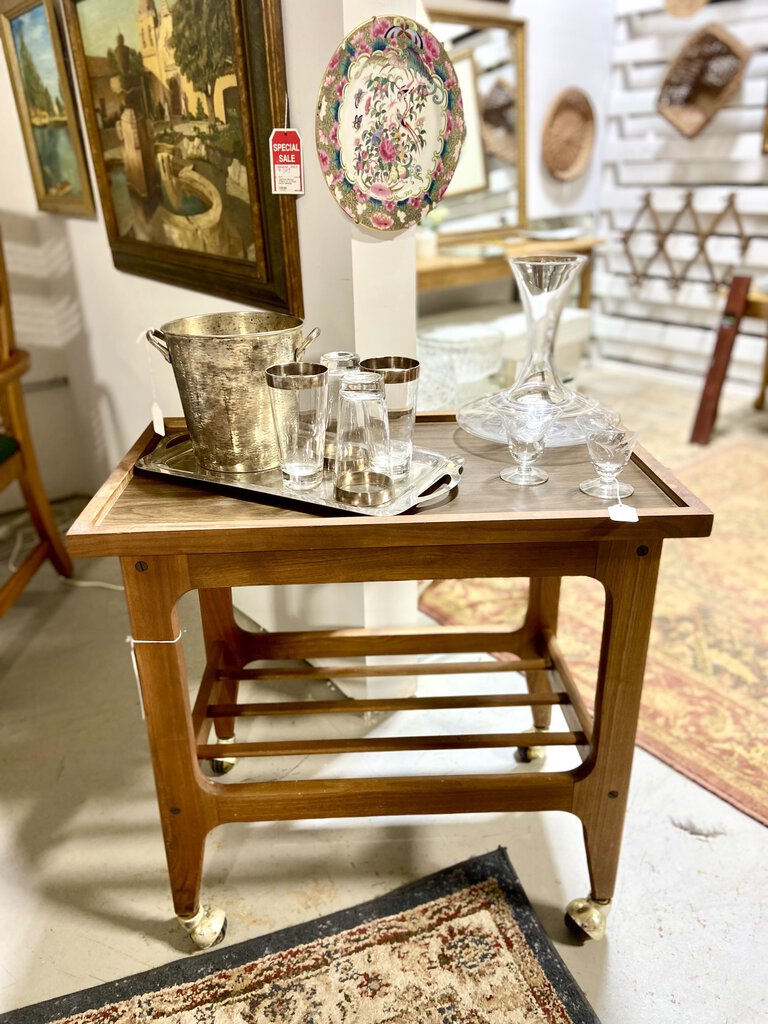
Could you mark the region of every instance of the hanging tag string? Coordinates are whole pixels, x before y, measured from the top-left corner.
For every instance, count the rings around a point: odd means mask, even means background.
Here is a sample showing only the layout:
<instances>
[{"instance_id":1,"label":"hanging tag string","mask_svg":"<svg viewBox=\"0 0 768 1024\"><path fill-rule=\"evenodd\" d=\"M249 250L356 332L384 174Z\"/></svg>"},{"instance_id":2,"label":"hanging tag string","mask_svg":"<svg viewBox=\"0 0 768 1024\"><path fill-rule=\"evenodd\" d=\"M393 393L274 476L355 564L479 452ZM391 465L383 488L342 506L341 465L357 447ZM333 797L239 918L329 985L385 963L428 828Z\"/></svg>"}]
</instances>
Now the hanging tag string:
<instances>
[{"instance_id":1,"label":"hanging tag string","mask_svg":"<svg viewBox=\"0 0 768 1024\"><path fill-rule=\"evenodd\" d=\"M140 708L142 720L145 720L145 714L141 689L139 673L135 650L136 645L141 644L175 644L179 642L185 630L180 630L178 635L175 639L169 640L144 640L136 639L129 635L126 637L126 641L130 646L130 655L138 692Z\"/></svg>"},{"instance_id":2,"label":"hanging tag string","mask_svg":"<svg viewBox=\"0 0 768 1024\"><path fill-rule=\"evenodd\" d=\"M620 490L620 484L618 479L615 479L617 504L609 507L607 511L610 518L615 521L624 522L639 522L639 515L637 510L634 506L626 505L622 502Z\"/></svg>"},{"instance_id":3,"label":"hanging tag string","mask_svg":"<svg viewBox=\"0 0 768 1024\"><path fill-rule=\"evenodd\" d=\"M146 338L146 331L142 331L138 336L136 340L136 345L144 343L145 356L149 373L152 401L151 412L153 425L156 432L161 436L165 436L165 429L163 421L163 416L157 393L157 385L154 370L154 361L151 356Z\"/></svg>"}]
</instances>

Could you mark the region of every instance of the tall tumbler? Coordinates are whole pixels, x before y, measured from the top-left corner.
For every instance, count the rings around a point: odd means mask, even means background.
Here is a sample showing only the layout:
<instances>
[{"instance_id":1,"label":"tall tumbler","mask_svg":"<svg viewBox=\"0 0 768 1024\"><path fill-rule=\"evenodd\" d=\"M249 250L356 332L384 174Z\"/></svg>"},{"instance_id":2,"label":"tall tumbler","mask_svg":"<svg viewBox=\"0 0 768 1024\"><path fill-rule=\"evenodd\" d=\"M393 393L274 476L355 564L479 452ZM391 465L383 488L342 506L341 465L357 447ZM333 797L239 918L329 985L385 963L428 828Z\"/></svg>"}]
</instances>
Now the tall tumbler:
<instances>
[{"instance_id":1,"label":"tall tumbler","mask_svg":"<svg viewBox=\"0 0 768 1024\"><path fill-rule=\"evenodd\" d=\"M328 393L327 420L325 440L325 461L327 469L333 469L335 461L339 400L339 394L344 374L358 367L360 357L357 353L342 351L336 351L323 354L320 358L320 362L328 367Z\"/></svg>"},{"instance_id":2,"label":"tall tumbler","mask_svg":"<svg viewBox=\"0 0 768 1024\"><path fill-rule=\"evenodd\" d=\"M417 359L400 356L384 356L364 359L360 364L361 369L381 374L384 380L385 398L389 427L392 468L395 477L401 477L409 473L411 464L413 445L413 435L416 413L419 372L420 363Z\"/></svg>"},{"instance_id":3,"label":"tall tumbler","mask_svg":"<svg viewBox=\"0 0 768 1024\"><path fill-rule=\"evenodd\" d=\"M335 493L337 500L360 506L372 506L387 503L394 495L393 475L391 465L389 432L383 380L380 374L355 370L345 374L341 383L334 473Z\"/></svg>"},{"instance_id":4,"label":"tall tumbler","mask_svg":"<svg viewBox=\"0 0 768 1024\"><path fill-rule=\"evenodd\" d=\"M290 362L271 366L265 371L279 449L280 463L284 484L294 490L307 490L321 483L323 475L326 414L327 410L328 368L320 363Z\"/></svg>"}]
</instances>

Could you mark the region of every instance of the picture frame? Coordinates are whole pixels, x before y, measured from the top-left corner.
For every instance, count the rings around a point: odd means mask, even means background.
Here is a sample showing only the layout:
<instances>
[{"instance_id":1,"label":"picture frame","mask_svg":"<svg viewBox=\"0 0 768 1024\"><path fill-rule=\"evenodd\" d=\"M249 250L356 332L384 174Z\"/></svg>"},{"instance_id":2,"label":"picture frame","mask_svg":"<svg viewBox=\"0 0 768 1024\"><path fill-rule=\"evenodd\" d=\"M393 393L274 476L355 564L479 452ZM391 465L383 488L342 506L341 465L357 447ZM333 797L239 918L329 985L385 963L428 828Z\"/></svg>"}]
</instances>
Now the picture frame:
<instances>
[{"instance_id":1,"label":"picture frame","mask_svg":"<svg viewBox=\"0 0 768 1024\"><path fill-rule=\"evenodd\" d=\"M273 127L285 127L287 104L280 0L221 0L212 6L200 0L178 0L172 5L152 0L62 0L98 187L114 265L119 270L260 307L303 316L303 307L295 196L271 194L269 137Z\"/></svg>"},{"instance_id":2,"label":"picture frame","mask_svg":"<svg viewBox=\"0 0 768 1024\"><path fill-rule=\"evenodd\" d=\"M477 70L472 49L454 54L450 58L460 87L464 108L466 132L459 161L446 193L448 199L486 190L488 186L488 170L486 154L481 129L482 118L480 101L477 86Z\"/></svg>"},{"instance_id":3,"label":"picture frame","mask_svg":"<svg viewBox=\"0 0 768 1024\"><path fill-rule=\"evenodd\" d=\"M93 196L80 128L53 0L1 0L0 5L0 31L35 191L38 207L45 212L75 216L92 216L95 212Z\"/></svg>"}]
</instances>

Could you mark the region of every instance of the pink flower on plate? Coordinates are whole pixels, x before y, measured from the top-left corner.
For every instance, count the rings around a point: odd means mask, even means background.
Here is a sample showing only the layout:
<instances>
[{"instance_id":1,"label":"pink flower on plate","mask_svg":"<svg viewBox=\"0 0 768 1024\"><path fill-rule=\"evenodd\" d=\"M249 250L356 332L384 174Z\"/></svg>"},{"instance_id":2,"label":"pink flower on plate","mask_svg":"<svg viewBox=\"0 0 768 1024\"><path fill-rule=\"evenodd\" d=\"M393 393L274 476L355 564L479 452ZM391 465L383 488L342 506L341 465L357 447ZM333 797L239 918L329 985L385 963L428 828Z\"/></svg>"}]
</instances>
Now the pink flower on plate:
<instances>
[{"instance_id":1,"label":"pink flower on plate","mask_svg":"<svg viewBox=\"0 0 768 1024\"><path fill-rule=\"evenodd\" d=\"M369 94L366 99L366 105L365 103L364 113L366 116L369 114L371 106L371 98Z\"/></svg>"},{"instance_id":2,"label":"pink flower on plate","mask_svg":"<svg viewBox=\"0 0 768 1024\"><path fill-rule=\"evenodd\" d=\"M384 163L392 163L396 157L396 151L393 141L386 136L385 135L381 140L379 147L379 155Z\"/></svg>"},{"instance_id":3,"label":"pink flower on plate","mask_svg":"<svg viewBox=\"0 0 768 1024\"><path fill-rule=\"evenodd\" d=\"M347 77L343 76L341 80L337 86L337 94L340 99L344 89L347 83Z\"/></svg>"},{"instance_id":4,"label":"pink flower on plate","mask_svg":"<svg viewBox=\"0 0 768 1024\"><path fill-rule=\"evenodd\" d=\"M412 208L417 210L421 208L423 200L423 195L417 195L409 198L408 203Z\"/></svg>"},{"instance_id":5,"label":"pink flower on plate","mask_svg":"<svg viewBox=\"0 0 768 1024\"><path fill-rule=\"evenodd\" d=\"M365 204L367 201L367 197L365 193L359 188L356 184L354 187L354 193L356 200L358 204Z\"/></svg>"},{"instance_id":6,"label":"pink flower on plate","mask_svg":"<svg viewBox=\"0 0 768 1024\"><path fill-rule=\"evenodd\" d=\"M432 175L432 179L436 180L442 176L444 172L444 168L443 164L442 159L439 159Z\"/></svg>"},{"instance_id":7,"label":"pink flower on plate","mask_svg":"<svg viewBox=\"0 0 768 1024\"><path fill-rule=\"evenodd\" d=\"M442 199L448 187L448 182L439 189L438 196L438 202Z\"/></svg>"},{"instance_id":8,"label":"pink flower on plate","mask_svg":"<svg viewBox=\"0 0 768 1024\"><path fill-rule=\"evenodd\" d=\"M343 171L339 170L336 175L332 178L331 183L331 187L338 185L343 181L344 177Z\"/></svg>"},{"instance_id":9,"label":"pink flower on plate","mask_svg":"<svg viewBox=\"0 0 768 1024\"><path fill-rule=\"evenodd\" d=\"M446 122L445 131L446 135L450 133L453 127L453 119L451 113L448 111L446 111Z\"/></svg>"},{"instance_id":10,"label":"pink flower on plate","mask_svg":"<svg viewBox=\"0 0 768 1024\"><path fill-rule=\"evenodd\" d=\"M423 43L425 56L433 63L439 59L440 55L440 46L436 38L429 32L423 32Z\"/></svg>"},{"instance_id":11,"label":"pink flower on plate","mask_svg":"<svg viewBox=\"0 0 768 1024\"><path fill-rule=\"evenodd\" d=\"M327 172L329 168L330 164L329 158L327 153L323 149L318 149L318 155L320 164L323 172Z\"/></svg>"},{"instance_id":12,"label":"pink flower on plate","mask_svg":"<svg viewBox=\"0 0 768 1024\"><path fill-rule=\"evenodd\" d=\"M456 84L455 78L449 75L446 79L444 83L445 89L450 92L454 88Z\"/></svg>"},{"instance_id":13,"label":"pink flower on plate","mask_svg":"<svg viewBox=\"0 0 768 1024\"><path fill-rule=\"evenodd\" d=\"M392 195L391 189L387 185L382 182L377 182L372 184L369 190L369 194L378 200L385 201L390 199Z\"/></svg>"},{"instance_id":14,"label":"pink flower on plate","mask_svg":"<svg viewBox=\"0 0 768 1024\"><path fill-rule=\"evenodd\" d=\"M330 141L337 149L338 147L338 122L334 122L334 123L329 135Z\"/></svg>"},{"instance_id":15,"label":"pink flower on plate","mask_svg":"<svg viewBox=\"0 0 768 1024\"><path fill-rule=\"evenodd\" d=\"M339 60L340 59L339 52L335 52L330 61L328 67L329 69L333 69L338 66Z\"/></svg>"},{"instance_id":16,"label":"pink flower on plate","mask_svg":"<svg viewBox=\"0 0 768 1024\"><path fill-rule=\"evenodd\" d=\"M359 32L351 40L352 45L356 54L363 53L372 53L371 47L367 40L365 35L363 32Z\"/></svg>"},{"instance_id":17,"label":"pink flower on plate","mask_svg":"<svg viewBox=\"0 0 768 1024\"><path fill-rule=\"evenodd\" d=\"M384 208L390 213L396 208L397 202L393 197L389 200L385 200L383 203Z\"/></svg>"},{"instance_id":18,"label":"pink flower on plate","mask_svg":"<svg viewBox=\"0 0 768 1024\"><path fill-rule=\"evenodd\" d=\"M392 25L388 18L374 18L371 31L372 38L383 37Z\"/></svg>"},{"instance_id":19,"label":"pink flower on plate","mask_svg":"<svg viewBox=\"0 0 768 1024\"><path fill-rule=\"evenodd\" d=\"M392 227L393 223L393 219L385 213L378 212L371 217L371 222L372 226L380 230L385 230Z\"/></svg>"}]
</instances>

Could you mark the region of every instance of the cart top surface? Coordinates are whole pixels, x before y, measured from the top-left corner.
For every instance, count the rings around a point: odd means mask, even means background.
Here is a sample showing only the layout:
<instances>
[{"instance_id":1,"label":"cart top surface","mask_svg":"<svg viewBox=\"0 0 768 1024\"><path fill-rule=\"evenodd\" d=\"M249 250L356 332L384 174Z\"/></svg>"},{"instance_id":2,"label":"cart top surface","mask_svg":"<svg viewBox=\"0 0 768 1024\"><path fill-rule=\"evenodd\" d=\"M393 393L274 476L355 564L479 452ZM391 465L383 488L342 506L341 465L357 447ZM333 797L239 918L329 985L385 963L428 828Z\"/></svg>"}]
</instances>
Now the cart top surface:
<instances>
[{"instance_id":1,"label":"cart top surface","mask_svg":"<svg viewBox=\"0 0 768 1024\"><path fill-rule=\"evenodd\" d=\"M613 522L607 514L609 503L580 493L579 482L595 475L584 444L546 450L539 464L551 475L546 485L524 488L501 481L499 472L511 463L506 447L465 433L451 417L420 416L414 438L416 445L464 459L463 477L454 498L437 508L394 517L373 517L357 514L329 516L302 508L275 507L245 496L235 497L167 477L135 475L135 463L157 445L158 437L149 426L72 525L67 537L69 549L77 556L193 553L357 546L362 548L417 545L437 545L656 539L709 535L713 518L710 510L643 449L637 449L621 478L635 487L635 494L624 502L638 508L639 523ZM183 431L183 420L168 420L167 431Z\"/></svg>"}]
</instances>

